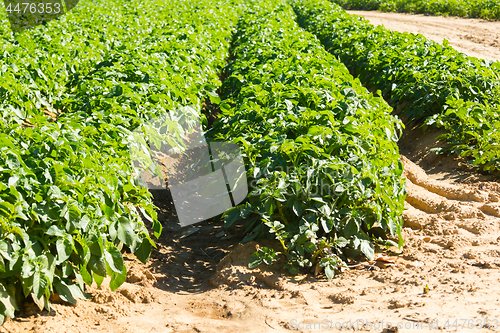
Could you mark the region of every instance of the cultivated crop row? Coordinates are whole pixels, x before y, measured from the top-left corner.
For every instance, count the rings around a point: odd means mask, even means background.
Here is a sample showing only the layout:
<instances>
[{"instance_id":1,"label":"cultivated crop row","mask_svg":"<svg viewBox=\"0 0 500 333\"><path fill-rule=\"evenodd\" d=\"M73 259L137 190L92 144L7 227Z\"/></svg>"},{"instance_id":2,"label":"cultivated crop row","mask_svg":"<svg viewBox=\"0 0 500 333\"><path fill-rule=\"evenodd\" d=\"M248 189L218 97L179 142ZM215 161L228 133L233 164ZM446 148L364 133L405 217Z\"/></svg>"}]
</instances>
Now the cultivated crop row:
<instances>
[{"instance_id":1,"label":"cultivated crop row","mask_svg":"<svg viewBox=\"0 0 500 333\"><path fill-rule=\"evenodd\" d=\"M361 253L371 259L374 254L374 243L395 244L372 236L375 230L395 236L400 234L402 224L401 215L405 193L401 164L396 143L401 132L401 123L390 114L391 109L383 99L374 97L351 76L345 66L326 51L315 37L298 27L292 8L282 1L254 1L240 20L232 48L232 59L227 68L227 77L222 86L221 119L213 125L212 134L216 139L233 141L242 147L246 157L251 190L247 203L228 211L225 216L225 225L229 226L236 220L243 219L249 233L245 241L260 236L276 238L282 245L276 249L262 247L255 253L250 268L263 262L269 264L285 255L288 268L293 273L304 267L324 267L328 279L346 262L347 258Z\"/></svg>"},{"instance_id":2,"label":"cultivated crop row","mask_svg":"<svg viewBox=\"0 0 500 333\"><path fill-rule=\"evenodd\" d=\"M101 283L106 275L111 276L110 288L115 289L127 278L121 252L125 246L143 262L148 260L153 243L141 218L151 219L156 238L162 231L148 191L137 185L129 154L133 130L149 119L184 105L192 105L198 112L204 100L216 97L215 91L220 83L218 76L226 58L230 38L237 16L230 3L223 6L204 1L178 1L166 4L162 1L134 1L85 2L63 18L14 37L2 26L0 67L2 78L0 93L3 116L0 121L0 319L13 316L19 300L30 295L40 308L49 308L49 296L56 291L63 300L71 302L84 297L84 284Z\"/></svg>"},{"instance_id":3,"label":"cultivated crop row","mask_svg":"<svg viewBox=\"0 0 500 333\"><path fill-rule=\"evenodd\" d=\"M394 108L400 108L402 117L411 122L425 118L428 125L435 124L445 129L447 133L443 136L451 146L446 150L461 154L486 170L500 170L500 63L469 57L455 50L445 42L443 46L420 35L390 31L381 26L375 27L365 19L347 13L338 6L325 0L298 0L293 2L301 26L317 36L328 51L342 60L354 75L358 77L370 89L379 90Z\"/></svg>"},{"instance_id":4,"label":"cultivated crop row","mask_svg":"<svg viewBox=\"0 0 500 333\"><path fill-rule=\"evenodd\" d=\"M400 12L416 14L423 14L449 16L454 16L472 18L479 18L496 20L500 19L500 1L496 0L476 0L472 1L462 0L334 0L332 1L346 9L371 10L380 10L386 12Z\"/></svg>"}]
</instances>

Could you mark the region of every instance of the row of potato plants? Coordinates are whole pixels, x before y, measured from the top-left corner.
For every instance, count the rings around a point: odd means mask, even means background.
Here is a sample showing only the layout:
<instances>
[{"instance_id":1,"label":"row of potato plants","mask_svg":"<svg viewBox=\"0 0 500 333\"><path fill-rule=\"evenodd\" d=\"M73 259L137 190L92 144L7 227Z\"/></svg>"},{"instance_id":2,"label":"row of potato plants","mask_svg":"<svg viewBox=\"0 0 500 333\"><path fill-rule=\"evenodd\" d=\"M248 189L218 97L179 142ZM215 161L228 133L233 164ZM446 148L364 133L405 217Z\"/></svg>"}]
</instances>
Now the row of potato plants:
<instances>
[{"instance_id":1,"label":"row of potato plants","mask_svg":"<svg viewBox=\"0 0 500 333\"><path fill-rule=\"evenodd\" d=\"M476 0L472 1L462 0L333 0L333 2L341 6L345 9L368 10L378 10L386 12L399 12L417 14L437 15L444 16L453 16L471 18L481 18L491 20L496 20L500 19L500 1L496 0Z\"/></svg>"},{"instance_id":2,"label":"row of potato plants","mask_svg":"<svg viewBox=\"0 0 500 333\"><path fill-rule=\"evenodd\" d=\"M83 1L68 14L47 24L14 36L2 25L0 68L3 80L0 84L1 108L3 115L0 119L0 322L14 315L24 297L31 297L40 308L50 308L49 297L56 291L64 301L75 302L75 298L85 298L85 284L100 283L109 275L111 289L117 289L126 279L126 270L121 252L127 247L140 261L147 262L154 244L141 218L150 219L156 238L162 232L149 191L137 184L129 153L129 145L133 143L132 131L146 121L184 105L193 105L192 110L199 111L204 100L211 98L217 100L216 90L220 84L219 74L225 64L231 35L237 16L231 3L217 4L207 1L180 0L172 2L156 1L121 0L112 3L101 1Z\"/></svg>"},{"instance_id":3,"label":"row of potato plants","mask_svg":"<svg viewBox=\"0 0 500 333\"><path fill-rule=\"evenodd\" d=\"M361 254L369 258L373 258L376 242L387 246L403 244L373 236L375 230L398 237L402 226L401 214L406 191L402 175L403 169L396 144L402 129L401 121L390 115L391 109L383 99L372 96L348 71L346 67L325 50L316 38L299 27L291 7L283 1L249 1L248 8L238 23L230 59L225 72L226 76L221 89L221 116L212 129L211 134L215 139L229 140L241 146L247 162L247 172L251 191L246 202L226 212L223 219L226 227L242 219L248 233L243 242L260 237L274 238L282 245L278 248L260 247L248 266L254 267L262 263L270 264L281 258L290 272L296 273L303 268L323 269L330 280L348 259Z\"/></svg>"},{"instance_id":4,"label":"row of potato plants","mask_svg":"<svg viewBox=\"0 0 500 333\"><path fill-rule=\"evenodd\" d=\"M442 45L417 34L390 31L381 26L374 27L366 19L346 13L341 7L326 0L295 0L293 4L300 25L308 31L316 35L330 53L338 57L369 89L380 90L382 95L395 108L400 108L402 116L409 122L424 120L426 125L434 125L444 128L445 132L440 138L446 139L449 145L437 151L460 154L473 164L485 170L500 170L500 63L468 56L455 50L445 41Z\"/></svg>"},{"instance_id":5,"label":"row of potato plants","mask_svg":"<svg viewBox=\"0 0 500 333\"><path fill-rule=\"evenodd\" d=\"M476 0L472 1L462 0L333 0L331 1L341 6L345 9L374 10L379 10L385 12L395 12L417 14L448 16L454 16L472 18L482 18L488 20L500 20L500 1L496 0Z\"/></svg>"}]
</instances>

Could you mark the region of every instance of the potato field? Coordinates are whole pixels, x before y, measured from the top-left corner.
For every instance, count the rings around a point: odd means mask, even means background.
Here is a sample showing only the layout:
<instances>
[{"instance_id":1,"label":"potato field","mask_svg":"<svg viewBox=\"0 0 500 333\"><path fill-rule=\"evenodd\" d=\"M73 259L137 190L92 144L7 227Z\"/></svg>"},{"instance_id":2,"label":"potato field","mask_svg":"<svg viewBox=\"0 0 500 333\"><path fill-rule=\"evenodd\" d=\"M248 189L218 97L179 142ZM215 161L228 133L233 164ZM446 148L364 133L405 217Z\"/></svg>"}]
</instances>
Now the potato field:
<instances>
[{"instance_id":1,"label":"potato field","mask_svg":"<svg viewBox=\"0 0 500 333\"><path fill-rule=\"evenodd\" d=\"M416 33L392 31L342 9L380 10L493 19L500 19L500 2L483 0L464 1L192 0L83 0L58 18L17 33L7 19L7 1L0 14L0 306L0 332L45 331L195 332L319 330L310 324L343 311L356 318L358 298L378 290L437 299L404 301L379 296L389 310L403 308L398 320L448 329L466 327L459 320L453 328L453 320L468 315L476 328L498 329L500 248L500 62L472 57L458 51L446 40L441 44ZM139 165L155 171L170 188L175 180L167 175L173 159L153 168L154 148L166 142L176 151L189 155L180 140L197 129L198 118L212 159L216 142L234 143L240 148L248 190L245 200L237 203L228 166L223 173L233 207L207 220L182 223L174 191L152 188L138 177ZM447 315L436 294L471 293L476 268L481 271L486 303L477 304L477 316L458 310ZM398 313L368 311L376 322ZM446 280L452 272L466 275L460 280ZM375 327L364 317L359 317L368 332ZM420 317L426 303L430 305L427 319ZM305 306L316 315L299 315ZM162 118L161 130L151 125ZM182 172L199 166L195 161ZM309 286L322 296L312 296ZM332 320L326 330L337 328ZM136 302L150 307L138 309Z\"/></svg>"}]
</instances>

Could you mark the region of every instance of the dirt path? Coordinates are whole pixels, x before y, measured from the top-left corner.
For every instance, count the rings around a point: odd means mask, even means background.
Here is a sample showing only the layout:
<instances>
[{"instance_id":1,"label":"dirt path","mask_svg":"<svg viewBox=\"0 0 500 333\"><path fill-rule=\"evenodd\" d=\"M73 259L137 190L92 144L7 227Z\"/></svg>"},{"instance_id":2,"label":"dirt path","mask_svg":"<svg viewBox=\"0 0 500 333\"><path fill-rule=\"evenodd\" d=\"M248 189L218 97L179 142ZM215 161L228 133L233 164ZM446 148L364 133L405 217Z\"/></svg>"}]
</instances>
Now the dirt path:
<instances>
[{"instance_id":1,"label":"dirt path","mask_svg":"<svg viewBox=\"0 0 500 333\"><path fill-rule=\"evenodd\" d=\"M500 22L494 22L478 19L468 19L449 17L439 17L419 15L414 15L398 13L387 13L371 11L348 11L349 13L359 15L368 19L372 24L377 25L383 24L387 29L398 31L406 31L414 33L420 33L432 40L442 43L445 37L455 49L471 56L493 60L500 60Z\"/></svg>"},{"instance_id":2,"label":"dirt path","mask_svg":"<svg viewBox=\"0 0 500 333\"><path fill-rule=\"evenodd\" d=\"M473 173L461 159L430 154L427 149L434 147L437 131L422 132L419 127L406 128L400 144L407 179L408 195L404 216L404 251L393 248L379 252L377 260L359 264L328 282L324 276L305 275L291 276L280 270L248 270L246 266L256 244L239 245L238 229L223 230L221 221L204 222L186 229L179 227L168 192L154 192L160 219L166 228L146 267L128 255L126 262L129 271L127 282L114 293L106 287L89 289L90 299L74 306L55 301L52 312L39 313L31 303L24 306L18 318L8 321L0 328L0 332L129 332L271 332L294 331L304 332L337 331L354 331L380 332L389 324L402 326L399 330L385 330L385 332L427 332L432 330L461 331L464 325L488 331L500 331L500 182L500 178ZM485 40L492 38L494 29L485 21L483 30L473 28L480 20L467 20L471 30L463 30L456 19L373 13L363 13L376 16L396 17L394 24L403 29L402 21L419 22L421 28L432 32L436 38L447 36L454 43L454 38L467 48L470 42L481 52L483 45L459 38L460 34L474 34ZM500 51L485 45L483 56L500 58Z\"/></svg>"}]
</instances>

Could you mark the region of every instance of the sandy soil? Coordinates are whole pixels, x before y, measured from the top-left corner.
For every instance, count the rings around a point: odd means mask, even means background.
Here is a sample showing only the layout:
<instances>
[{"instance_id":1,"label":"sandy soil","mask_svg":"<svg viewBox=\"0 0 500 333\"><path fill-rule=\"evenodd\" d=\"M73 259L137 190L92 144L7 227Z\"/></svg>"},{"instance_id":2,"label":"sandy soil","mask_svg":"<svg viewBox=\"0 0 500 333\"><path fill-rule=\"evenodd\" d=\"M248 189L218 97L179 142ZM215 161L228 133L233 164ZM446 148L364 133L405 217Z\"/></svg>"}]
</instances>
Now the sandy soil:
<instances>
[{"instance_id":1,"label":"sandy soil","mask_svg":"<svg viewBox=\"0 0 500 333\"><path fill-rule=\"evenodd\" d=\"M493 60L500 60L500 22L495 22L478 19L469 19L450 17L441 17L395 13L387 13L372 11L348 11L349 13L359 15L365 17L374 25L383 25L388 29L402 32L406 31L414 33L420 33L432 40L442 43L445 37L455 49L471 56Z\"/></svg>"},{"instance_id":2,"label":"sandy soil","mask_svg":"<svg viewBox=\"0 0 500 333\"><path fill-rule=\"evenodd\" d=\"M144 266L127 254L126 264L129 270L127 282L114 293L106 287L89 287L90 299L75 306L55 301L52 312L38 312L33 304L25 303L16 319L8 320L0 328L0 332L266 332L298 331L303 332L338 331L343 325L344 331L389 332L427 332L432 330L461 331L464 326L480 328L484 331L500 331L500 182L499 175L483 175L476 173L461 159L428 153L428 149L436 146L435 138L440 131L423 131L417 126L406 129L400 144L407 179L408 195L404 217L404 249L379 250L375 261L352 263L351 269L338 275L330 283L323 275L305 274L291 276L277 268L249 270L246 263L258 244L237 244L241 238L238 228L223 230L221 221L208 221L182 229L175 216L171 198L167 192L153 191L161 220L165 229L148 265ZM445 28L453 19L418 16L397 15L412 20L421 20L423 27L432 31L434 38L460 36L459 24ZM439 29L430 27L431 20L440 21ZM486 30L472 29L469 33L478 34ZM478 24L478 20L467 20L471 25ZM492 50L481 54L490 58ZM463 45L468 45L469 39L463 39ZM480 38L491 38L486 34Z\"/></svg>"}]
</instances>

